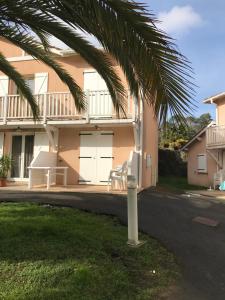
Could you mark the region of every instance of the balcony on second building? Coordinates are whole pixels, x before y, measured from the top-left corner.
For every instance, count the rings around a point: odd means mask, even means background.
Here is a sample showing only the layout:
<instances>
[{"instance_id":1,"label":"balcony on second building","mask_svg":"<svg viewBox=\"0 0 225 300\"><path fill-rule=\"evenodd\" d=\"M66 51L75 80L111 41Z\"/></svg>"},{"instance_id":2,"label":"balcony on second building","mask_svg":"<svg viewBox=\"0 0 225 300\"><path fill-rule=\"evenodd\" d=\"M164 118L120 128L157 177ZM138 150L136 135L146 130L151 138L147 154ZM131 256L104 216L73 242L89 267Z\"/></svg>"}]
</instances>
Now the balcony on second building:
<instances>
[{"instance_id":1,"label":"balcony on second building","mask_svg":"<svg viewBox=\"0 0 225 300\"><path fill-rule=\"evenodd\" d=\"M42 94L34 95L39 109L39 119L36 121L33 120L33 115L30 107L26 99L19 95L7 95L3 97L0 97L0 125L35 124L65 124L106 123L120 123L133 122L137 114L137 105L131 96L127 92L127 102L125 108L125 115L118 116L115 110L108 90L100 90L96 91L90 91L86 92L86 110L79 112L76 107L72 96L70 92L53 92Z\"/></svg>"},{"instance_id":2,"label":"balcony on second building","mask_svg":"<svg viewBox=\"0 0 225 300\"><path fill-rule=\"evenodd\" d=\"M206 147L212 149L214 149L225 148L225 125L222 125L218 126L212 126L208 128L207 127L206 136Z\"/></svg>"}]
</instances>

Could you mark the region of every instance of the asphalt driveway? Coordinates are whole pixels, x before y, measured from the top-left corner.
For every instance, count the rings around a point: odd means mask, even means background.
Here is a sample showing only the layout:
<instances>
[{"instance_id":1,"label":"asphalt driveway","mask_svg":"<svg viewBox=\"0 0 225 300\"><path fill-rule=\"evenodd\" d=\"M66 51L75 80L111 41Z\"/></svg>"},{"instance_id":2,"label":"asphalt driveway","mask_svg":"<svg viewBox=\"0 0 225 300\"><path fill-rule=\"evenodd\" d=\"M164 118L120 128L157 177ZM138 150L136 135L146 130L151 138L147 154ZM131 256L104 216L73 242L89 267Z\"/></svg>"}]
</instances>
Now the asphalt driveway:
<instances>
[{"instance_id":1,"label":"asphalt driveway","mask_svg":"<svg viewBox=\"0 0 225 300\"><path fill-rule=\"evenodd\" d=\"M205 300L209 299L218 300L225 300L225 202L219 201L212 198L189 197L155 192L151 190L143 191L139 196L139 229L157 239L175 254L180 265L183 275L183 280L171 299L176 300ZM126 197L107 194L72 193L30 192L8 192L0 191L0 201L32 201L40 203L46 203L73 207L94 212L115 215L125 224L127 217L126 208ZM219 226L215 228L193 222L192 219L197 216L210 218L220 222Z\"/></svg>"}]
</instances>

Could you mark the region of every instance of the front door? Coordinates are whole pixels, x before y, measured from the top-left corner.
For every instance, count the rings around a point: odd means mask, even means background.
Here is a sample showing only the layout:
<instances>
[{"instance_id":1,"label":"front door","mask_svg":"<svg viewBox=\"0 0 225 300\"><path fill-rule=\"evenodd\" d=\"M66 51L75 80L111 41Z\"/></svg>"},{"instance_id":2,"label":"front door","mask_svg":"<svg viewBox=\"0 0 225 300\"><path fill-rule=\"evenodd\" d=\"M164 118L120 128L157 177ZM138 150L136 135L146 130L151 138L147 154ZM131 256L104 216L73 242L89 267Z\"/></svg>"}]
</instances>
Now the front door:
<instances>
[{"instance_id":1,"label":"front door","mask_svg":"<svg viewBox=\"0 0 225 300\"><path fill-rule=\"evenodd\" d=\"M12 162L11 177L14 178L28 178L28 170L27 168L30 164L32 160L33 156L34 140L34 136L32 135L15 135L13 136L12 137L12 154L11 159L12 157Z\"/></svg>"},{"instance_id":2,"label":"front door","mask_svg":"<svg viewBox=\"0 0 225 300\"><path fill-rule=\"evenodd\" d=\"M103 185L108 182L109 173L112 168L112 144L113 132L81 132L80 135L80 157L79 155L80 162L80 166L79 183L88 184L96 184Z\"/></svg>"}]
</instances>

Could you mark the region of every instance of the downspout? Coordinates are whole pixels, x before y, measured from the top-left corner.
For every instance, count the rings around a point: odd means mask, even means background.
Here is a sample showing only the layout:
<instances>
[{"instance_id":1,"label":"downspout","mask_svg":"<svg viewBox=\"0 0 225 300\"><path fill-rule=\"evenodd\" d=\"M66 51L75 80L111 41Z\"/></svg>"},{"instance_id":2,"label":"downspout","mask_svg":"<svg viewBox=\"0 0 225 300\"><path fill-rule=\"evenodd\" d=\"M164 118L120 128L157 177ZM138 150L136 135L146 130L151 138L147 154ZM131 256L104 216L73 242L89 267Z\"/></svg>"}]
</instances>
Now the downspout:
<instances>
[{"instance_id":1,"label":"downspout","mask_svg":"<svg viewBox=\"0 0 225 300\"><path fill-rule=\"evenodd\" d=\"M218 107L217 103L214 102L214 98L212 97L210 101L212 103L210 104L215 104L216 106L216 125L220 124L219 123L219 118L218 111Z\"/></svg>"},{"instance_id":2,"label":"downspout","mask_svg":"<svg viewBox=\"0 0 225 300\"><path fill-rule=\"evenodd\" d=\"M217 127L219 125L219 121L218 108L216 103L216 123Z\"/></svg>"},{"instance_id":3,"label":"downspout","mask_svg":"<svg viewBox=\"0 0 225 300\"><path fill-rule=\"evenodd\" d=\"M144 128L143 121L143 103L141 98L139 101L139 142L140 140L139 144L140 148L139 149L139 172L138 185L139 191L142 187L142 176L143 154L143 126Z\"/></svg>"}]
</instances>

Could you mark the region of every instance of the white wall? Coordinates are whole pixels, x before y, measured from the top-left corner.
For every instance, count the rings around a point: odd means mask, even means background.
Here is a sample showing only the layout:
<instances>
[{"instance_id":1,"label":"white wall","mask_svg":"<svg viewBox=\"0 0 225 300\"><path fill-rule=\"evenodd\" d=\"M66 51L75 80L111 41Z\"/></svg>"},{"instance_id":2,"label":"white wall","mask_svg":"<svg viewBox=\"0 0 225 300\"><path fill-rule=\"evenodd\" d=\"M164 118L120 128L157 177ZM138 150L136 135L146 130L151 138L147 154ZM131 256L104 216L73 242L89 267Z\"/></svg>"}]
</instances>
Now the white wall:
<instances>
[{"instance_id":1,"label":"white wall","mask_svg":"<svg viewBox=\"0 0 225 300\"><path fill-rule=\"evenodd\" d=\"M37 155L32 161L30 165L30 167L55 167L57 164L57 153L55 152L40 151ZM46 184L47 180L46 176L47 172L48 171L44 170L32 169L32 186ZM51 183L54 183L54 177L53 179Z\"/></svg>"}]
</instances>

